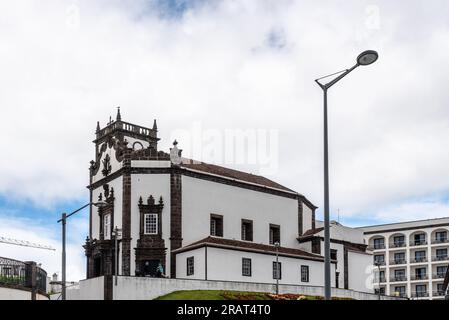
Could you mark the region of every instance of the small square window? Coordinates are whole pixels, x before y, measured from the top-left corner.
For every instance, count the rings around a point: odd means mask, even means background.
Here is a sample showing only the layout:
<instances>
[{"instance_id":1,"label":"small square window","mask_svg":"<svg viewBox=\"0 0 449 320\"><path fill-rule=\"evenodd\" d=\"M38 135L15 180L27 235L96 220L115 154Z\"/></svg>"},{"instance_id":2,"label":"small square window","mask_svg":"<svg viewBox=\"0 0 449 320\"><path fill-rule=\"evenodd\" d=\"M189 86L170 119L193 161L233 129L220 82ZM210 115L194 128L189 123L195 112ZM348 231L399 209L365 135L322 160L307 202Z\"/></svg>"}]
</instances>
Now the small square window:
<instances>
[{"instance_id":1,"label":"small square window","mask_svg":"<svg viewBox=\"0 0 449 320\"><path fill-rule=\"evenodd\" d=\"M309 266L302 265L301 268L301 282L309 282Z\"/></svg>"},{"instance_id":2,"label":"small square window","mask_svg":"<svg viewBox=\"0 0 449 320\"><path fill-rule=\"evenodd\" d=\"M210 221L210 235L212 236L223 237L223 216L211 214Z\"/></svg>"},{"instance_id":3,"label":"small square window","mask_svg":"<svg viewBox=\"0 0 449 320\"><path fill-rule=\"evenodd\" d=\"M194 273L194 257L188 257L187 260L186 264L187 266L187 276L193 275Z\"/></svg>"},{"instance_id":4,"label":"small square window","mask_svg":"<svg viewBox=\"0 0 449 320\"><path fill-rule=\"evenodd\" d=\"M247 258L242 258L242 275L245 276L249 276L249 278L252 274L252 272L251 259Z\"/></svg>"}]
</instances>

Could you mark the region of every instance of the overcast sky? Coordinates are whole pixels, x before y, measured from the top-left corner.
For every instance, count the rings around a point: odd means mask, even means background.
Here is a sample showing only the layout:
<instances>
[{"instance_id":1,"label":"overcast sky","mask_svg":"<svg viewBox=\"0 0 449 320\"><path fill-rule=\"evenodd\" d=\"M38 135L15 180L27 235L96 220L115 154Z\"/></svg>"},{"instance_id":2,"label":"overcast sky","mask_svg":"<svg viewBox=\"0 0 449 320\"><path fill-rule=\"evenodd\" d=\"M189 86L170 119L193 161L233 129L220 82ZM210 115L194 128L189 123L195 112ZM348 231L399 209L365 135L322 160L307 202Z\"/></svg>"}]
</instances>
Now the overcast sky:
<instances>
[{"instance_id":1,"label":"overcast sky","mask_svg":"<svg viewBox=\"0 0 449 320\"><path fill-rule=\"evenodd\" d=\"M123 120L146 126L158 121L161 149L167 151L175 137L185 156L219 161L226 151L221 143L227 132L258 132L257 148L263 148L263 141L269 141L268 157L257 156L255 161L227 161L225 165L259 174L263 173L272 179L303 194L322 209L322 92L313 79L351 67L360 51L375 49L381 56L375 64L357 69L329 91L331 217L352 226L449 216L449 101L447 88L449 81L449 1L371 1L352 0L332 1L238 1L60 0L0 2L0 98L2 149L0 160L0 235L60 246L60 231L56 221L62 211L71 211L88 201L88 162L94 158L94 135L97 119L102 128L120 105ZM69 279L83 279L85 264L81 244L87 235L89 214L85 211L69 222ZM60 251L52 252L0 244L0 256L42 262L48 273L59 272ZM197 154L198 145L208 149Z\"/></svg>"}]
</instances>

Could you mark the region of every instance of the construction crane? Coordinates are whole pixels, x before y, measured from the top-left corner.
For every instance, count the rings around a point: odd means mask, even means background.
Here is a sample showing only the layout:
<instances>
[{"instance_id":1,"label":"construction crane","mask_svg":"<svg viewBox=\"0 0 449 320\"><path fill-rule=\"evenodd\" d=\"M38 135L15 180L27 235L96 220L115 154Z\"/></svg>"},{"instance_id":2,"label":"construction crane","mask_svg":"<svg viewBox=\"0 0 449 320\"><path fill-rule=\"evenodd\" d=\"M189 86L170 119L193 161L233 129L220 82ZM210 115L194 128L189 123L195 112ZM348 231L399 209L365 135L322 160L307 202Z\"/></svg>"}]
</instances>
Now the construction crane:
<instances>
[{"instance_id":1,"label":"construction crane","mask_svg":"<svg viewBox=\"0 0 449 320\"><path fill-rule=\"evenodd\" d=\"M35 243L29 241L13 239L12 238L8 238L1 236L0 237L0 243L4 243L9 244L21 246L42 249L55 251L55 248L52 247L47 245L43 245Z\"/></svg>"}]
</instances>

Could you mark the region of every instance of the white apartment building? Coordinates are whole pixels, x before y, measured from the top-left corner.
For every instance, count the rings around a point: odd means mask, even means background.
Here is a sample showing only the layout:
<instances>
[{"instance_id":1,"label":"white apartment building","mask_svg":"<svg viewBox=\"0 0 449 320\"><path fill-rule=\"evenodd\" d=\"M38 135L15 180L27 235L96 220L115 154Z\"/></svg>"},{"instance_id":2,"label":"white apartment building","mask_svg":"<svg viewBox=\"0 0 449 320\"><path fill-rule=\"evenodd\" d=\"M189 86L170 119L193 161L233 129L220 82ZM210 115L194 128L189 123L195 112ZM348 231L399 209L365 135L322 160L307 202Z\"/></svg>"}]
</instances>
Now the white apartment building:
<instances>
[{"instance_id":1,"label":"white apartment building","mask_svg":"<svg viewBox=\"0 0 449 320\"><path fill-rule=\"evenodd\" d=\"M363 230L368 248L373 251L373 263L376 267L375 288L385 295L397 295L414 299L444 299L445 293L444 282L449 263L449 218L441 218L362 227L358 229Z\"/></svg>"}]
</instances>

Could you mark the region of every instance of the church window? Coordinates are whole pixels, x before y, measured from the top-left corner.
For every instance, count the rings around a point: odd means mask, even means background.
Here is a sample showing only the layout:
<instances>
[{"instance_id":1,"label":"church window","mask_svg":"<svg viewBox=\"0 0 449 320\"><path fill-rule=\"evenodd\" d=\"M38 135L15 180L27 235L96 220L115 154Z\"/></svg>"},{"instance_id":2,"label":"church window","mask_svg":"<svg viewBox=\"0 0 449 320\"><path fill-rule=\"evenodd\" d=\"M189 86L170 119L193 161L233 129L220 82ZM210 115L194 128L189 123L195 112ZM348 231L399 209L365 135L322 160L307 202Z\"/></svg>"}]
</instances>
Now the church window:
<instances>
[{"instance_id":1,"label":"church window","mask_svg":"<svg viewBox=\"0 0 449 320\"><path fill-rule=\"evenodd\" d=\"M210 223L210 235L212 236L223 237L223 216L211 214Z\"/></svg>"},{"instance_id":2,"label":"church window","mask_svg":"<svg viewBox=\"0 0 449 320\"><path fill-rule=\"evenodd\" d=\"M281 226L277 225L270 224L269 235L269 242L272 246L273 245L277 242L280 243L280 227Z\"/></svg>"},{"instance_id":3,"label":"church window","mask_svg":"<svg viewBox=\"0 0 449 320\"><path fill-rule=\"evenodd\" d=\"M188 256L186 265L187 267L187 276L193 275L194 273L194 257L189 257Z\"/></svg>"},{"instance_id":4,"label":"church window","mask_svg":"<svg viewBox=\"0 0 449 320\"><path fill-rule=\"evenodd\" d=\"M251 276L252 272L251 267L251 259L247 258L242 258L242 275L245 276Z\"/></svg>"},{"instance_id":5,"label":"church window","mask_svg":"<svg viewBox=\"0 0 449 320\"><path fill-rule=\"evenodd\" d=\"M249 220L242 219L242 225L241 236L242 240L249 241L253 241L253 221Z\"/></svg>"},{"instance_id":6,"label":"church window","mask_svg":"<svg viewBox=\"0 0 449 320\"><path fill-rule=\"evenodd\" d=\"M103 223L104 231L104 239L109 240L111 235L111 214L107 214L102 218L104 219Z\"/></svg>"},{"instance_id":7,"label":"church window","mask_svg":"<svg viewBox=\"0 0 449 320\"><path fill-rule=\"evenodd\" d=\"M144 217L144 234L158 234L158 215L156 214L145 214Z\"/></svg>"}]
</instances>

